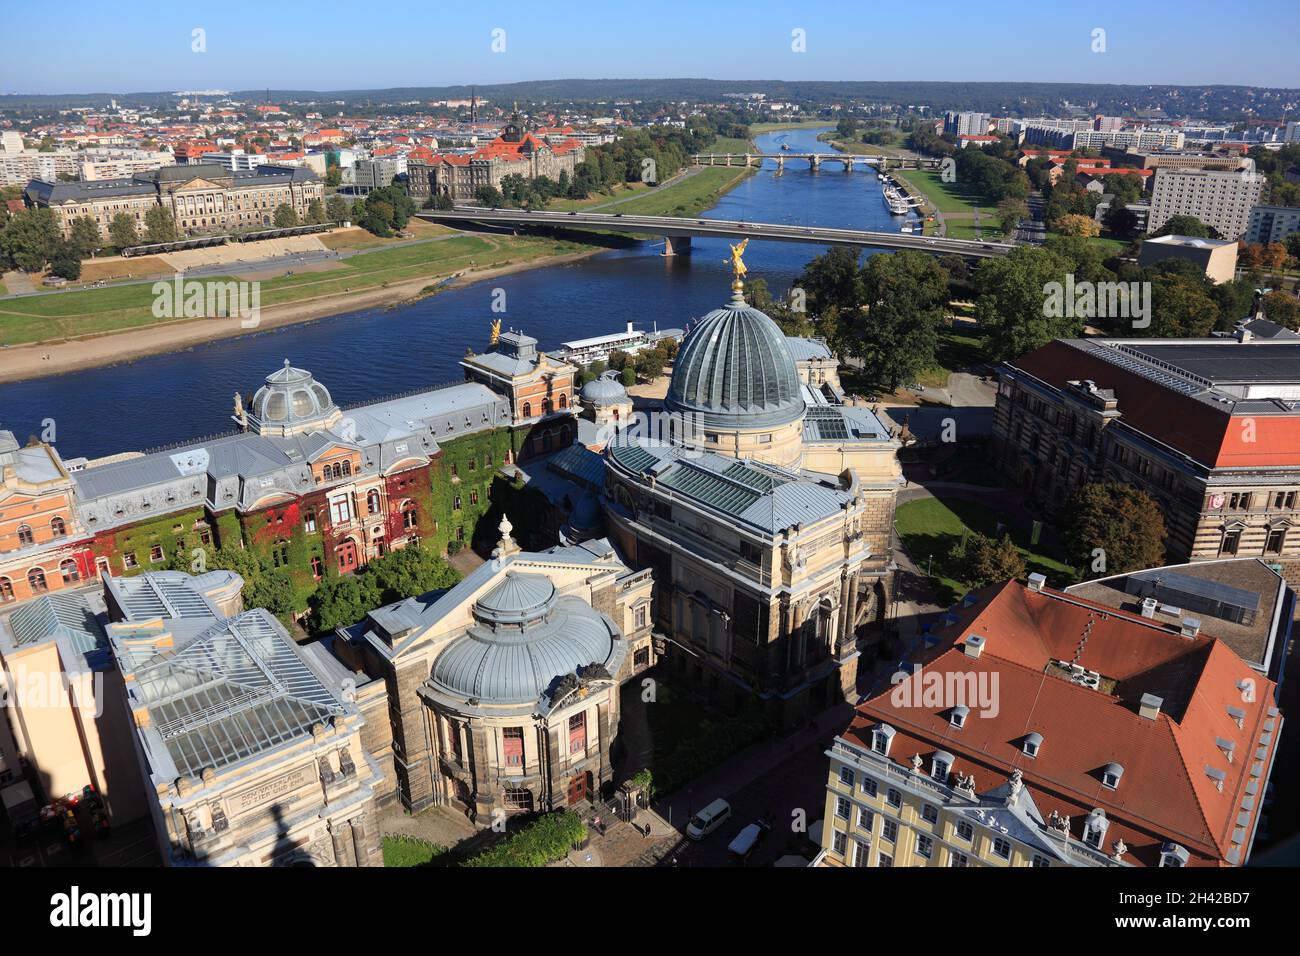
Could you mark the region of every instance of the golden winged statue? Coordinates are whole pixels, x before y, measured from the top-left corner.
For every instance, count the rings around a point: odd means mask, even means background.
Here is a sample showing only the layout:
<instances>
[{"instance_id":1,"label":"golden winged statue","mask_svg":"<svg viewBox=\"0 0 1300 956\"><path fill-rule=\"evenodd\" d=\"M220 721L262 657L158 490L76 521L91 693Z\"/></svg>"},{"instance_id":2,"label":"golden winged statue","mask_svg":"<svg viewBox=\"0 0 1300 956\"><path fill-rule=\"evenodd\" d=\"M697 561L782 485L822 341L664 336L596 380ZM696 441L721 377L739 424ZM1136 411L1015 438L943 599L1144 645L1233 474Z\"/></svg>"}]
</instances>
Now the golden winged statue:
<instances>
[{"instance_id":1,"label":"golden winged statue","mask_svg":"<svg viewBox=\"0 0 1300 956\"><path fill-rule=\"evenodd\" d=\"M501 326L501 320L498 318L491 323L490 338L490 345L497 345L499 341Z\"/></svg>"},{"instance_id":2,"label":"golden winged statue","mask_svg":"<svg viewBox=\"0 0 1300 956\"><path fill-rule=\"evenodd\" d=\"M732 289L737 293L743 290L743 278L747 273L747 269L743 261L743 256L749 240L745 238L738 244L730 246L733 277Z\"/></svg>"}]
</instances>

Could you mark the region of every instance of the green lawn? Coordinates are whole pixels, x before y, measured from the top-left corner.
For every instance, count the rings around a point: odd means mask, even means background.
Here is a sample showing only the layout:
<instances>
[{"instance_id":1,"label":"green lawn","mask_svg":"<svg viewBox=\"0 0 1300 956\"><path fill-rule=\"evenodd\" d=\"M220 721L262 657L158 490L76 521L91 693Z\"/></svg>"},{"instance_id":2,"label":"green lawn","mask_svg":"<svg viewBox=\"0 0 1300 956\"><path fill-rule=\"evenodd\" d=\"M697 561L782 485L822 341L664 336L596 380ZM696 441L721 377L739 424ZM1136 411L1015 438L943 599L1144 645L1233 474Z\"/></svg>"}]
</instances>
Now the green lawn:
<instances>
[{"instance_id":1,"label":"green lawn","mask_svg":"<svg viewBox=\"0 0 1300 956\"><path fill-rule=\"evenodd\" d=\"M750 124L749 129L752 136L783 130L828 127L832 127L836 124L826 119L810 119L806 120L781 122L763 122Z\"/></svg>"},{"instance_id":2,"label":"green lawn","mask_svg":"<svg viewBox=\"0 0 1300 956\"><path fill-rule=\"evenodd\" d=\"M1005 241L999 224L981 219L981 225L976 227L972 221L962 220L946 220L946 238L992 241Z\"/></svg>"},{"instance_id":3,"label":"green lawn","mask_svg":"<svg viewBox=\"0 0 1300 956\"><path fill-rule=\"evenodd\" d=\"M973 213L977 210L992 217L996 215L996 208L988 205L972 190L957 183L946 183L942 181L940 172L931 170L910 170L906 171L890 171L893 175L919 190L939 211L945 213ZM949 224L949 234L952 234L953 225Z\"/></svg>"},{"instance_id":4,"label":"green lawn","mask_svg":"<svg viewBox=\"0 0 1300 956\"><path fill-rule=\"evenodd\" d=\"M714 143L701 152L706 153L722 154L729 153L749 153L754 151L754 146L750 140L740 138L719 136Z\"/></svg>"},{"instance_id":5,"label":"green lawn","mask_svg":"<svg viewBox=\"0 0 1300 956\"><path fill-rule=\"evenodd\" d=\"M955 370L972 366L989 360L983 349L983 337L977 330L964 326L960 328L946 326L940 329L938 345L936 351L936 364L924 370L918 378L918 382L929 387L946 387L949 375Z\"/></svg>"},{"instance_id":6,"label":"green lawn","mask_svg":"<svg viewBox=\"0 0 1300 956\"><path fill-rule=\"evenodd\" d=\"M609 208L608 212L625 214L693 217L716 204L720 197L747 175L757 172L755 168L742 166L722 167L703 167L695 174L673 185L649 191L644 195Z\"/></svg>"},{"instance_id":7,"label":"green lawn","mask_svg":"<svg viewBox=\"0 0 1300 956\"><path fill-rule=\"evenodd\" d=\"M434 278L469 268L482 268L582 250L579 243L530 236L489 238L476 235L462 235L434 242L390 248L358 254L340 262L340 268L261 280L260 297L262 307L380 287L386 284L424 277ZM173 320L154 317L152 284L143 283L0 301L0 344L15 345L124 330ZM209 277L203 281L228 282L234 277Z\"/></svg>"},{"instance_id":8,"label":"green lawn","mask_svg":"<svg viewBox=\"0 0 1300 956\"><path fill-rule=\"evenodd\" d=\"M7 295L8 293L6 288L3 282L0 282L0 296Z\"/></svg>"},{"instance_id":9,"label":"green lawn","mask_svg":"<svg viewBox=\"0 0 1300 956\"><path fill-rule=\"evenodd\" d=\"M951 603L973 588L973 583L964 576L965 568L951 555L956 546L975 532L993 537L1008 531L1025 560L1027 573L1039 572L1047 576L1049 585L1059 587L1073 581L1073 571L1055 556L1044 553L1045 545L1030 547L1030 528L1014 524L998 529L999 523L1008 523L1005 515L978 503L954 499L927 498L904 503L897 508L895 519L897 531L912 559L923 573L929 569L941 603Z\"/></svg>"}]
</instances>

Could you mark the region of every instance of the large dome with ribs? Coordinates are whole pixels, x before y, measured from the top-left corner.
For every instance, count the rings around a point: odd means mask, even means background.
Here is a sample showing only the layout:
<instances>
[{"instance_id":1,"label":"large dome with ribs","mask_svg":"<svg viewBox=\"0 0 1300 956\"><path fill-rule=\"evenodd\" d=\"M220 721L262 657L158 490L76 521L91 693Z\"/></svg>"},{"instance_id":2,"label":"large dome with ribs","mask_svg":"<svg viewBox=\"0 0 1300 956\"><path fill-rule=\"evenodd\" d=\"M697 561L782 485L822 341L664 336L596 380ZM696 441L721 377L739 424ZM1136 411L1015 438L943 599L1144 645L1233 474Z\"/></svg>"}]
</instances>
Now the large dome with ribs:
<instances>
[{"instance_id":1,"label":"large dome with ribs","mask_svg":"<svg viewBox=\"0 0 1300 956\"><path fill-rule=\"evenodd\" d=\"M799 378L783 333L770 317L747 304L738 292L728 304L707 314L687 335L676 358L665 404L670 412L693 415L700 425L719 429L745 429L781 426L802 417L805 411Z\"/></svg>"}]
</instances>

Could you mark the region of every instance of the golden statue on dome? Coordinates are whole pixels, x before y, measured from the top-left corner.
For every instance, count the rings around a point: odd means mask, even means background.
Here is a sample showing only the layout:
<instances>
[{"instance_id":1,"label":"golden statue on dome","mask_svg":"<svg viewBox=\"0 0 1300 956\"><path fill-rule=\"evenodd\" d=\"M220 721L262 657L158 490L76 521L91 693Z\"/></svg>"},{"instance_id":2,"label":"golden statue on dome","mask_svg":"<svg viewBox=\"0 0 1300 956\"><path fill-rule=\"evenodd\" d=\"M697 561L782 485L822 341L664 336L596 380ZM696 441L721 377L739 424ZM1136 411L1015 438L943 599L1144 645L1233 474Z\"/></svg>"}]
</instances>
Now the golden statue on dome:
<instances>
[{"instance_id":1,"label":"golden statue on dome","mask_svg":"<svg viewBox=\"0 0 1300 956\"><path fill-rule=\"evenodd\" d=\"M491 323L490 336L490 345L496 346L499 342L501 327L501 319L497 318Z\"/></svg>"},{"instance_id":2,"label":"golden statue on dome","mask_svg":"<svg viewBox=\"0 0 1300 956\"><path fill-rule=\"evenodd\" d=\"M741 293L743 289L743 278L747 273L747 269L743 261L743 254L749 241L746 237L738 244L730 246L733 277L732 289L734 293Z\"/></svg>"}]
</instances>

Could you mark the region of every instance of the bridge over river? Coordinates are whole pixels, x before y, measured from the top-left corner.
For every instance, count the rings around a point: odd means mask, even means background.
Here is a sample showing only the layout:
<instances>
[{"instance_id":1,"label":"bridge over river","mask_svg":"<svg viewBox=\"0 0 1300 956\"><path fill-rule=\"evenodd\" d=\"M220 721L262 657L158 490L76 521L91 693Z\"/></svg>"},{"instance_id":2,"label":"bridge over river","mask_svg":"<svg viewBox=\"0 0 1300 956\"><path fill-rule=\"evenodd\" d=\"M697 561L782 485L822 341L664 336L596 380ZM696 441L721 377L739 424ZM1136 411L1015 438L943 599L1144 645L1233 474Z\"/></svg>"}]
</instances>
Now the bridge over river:
<instances>
[{"instance_id":1,"label":"bridge over river","mask_svg":"<svg viewBox=\"0 0 1300 956\"><path fill-rule=\"evenodd\" d=\"M516 228L545 228L590 229L622 233L662 236L665 240L664 255L673 255L689 251L692 237L715 236L825 245L918 250L935 254L954 254L971 258L989 258L1008 254L1015 248L1014 244L926 236L906 233L858 230L745 221L599 213L579 211L561 212L457 206L450 210L421 210L415 214L419 218L448 225L479 224Z\"/></svg>"}]
</instances>

